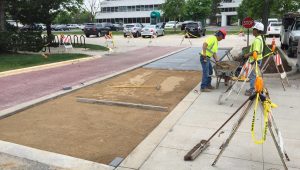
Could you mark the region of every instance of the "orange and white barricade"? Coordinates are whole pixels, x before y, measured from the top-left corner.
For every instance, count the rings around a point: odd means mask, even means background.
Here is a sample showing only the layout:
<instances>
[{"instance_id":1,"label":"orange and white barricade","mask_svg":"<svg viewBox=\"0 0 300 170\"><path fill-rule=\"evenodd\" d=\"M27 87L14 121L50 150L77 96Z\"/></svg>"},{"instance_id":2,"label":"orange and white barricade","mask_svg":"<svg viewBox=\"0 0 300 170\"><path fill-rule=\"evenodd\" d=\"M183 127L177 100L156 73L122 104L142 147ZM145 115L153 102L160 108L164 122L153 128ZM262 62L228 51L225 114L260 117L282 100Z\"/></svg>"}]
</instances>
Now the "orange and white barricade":
<instances>
[{"instance_id":1,"label":"orange and white barricade","mask_svg":"<svg viewBox=\"0 0 300 170\"><path fill-rule=\"evenodd\" d=\"M73 49L71 38L70 36L64 36L64 34L61 34L60 37L60 42L61 40L60 45L61 47L62 45L65 50L66 51L70 49Z\"/></svg>"},{"instance_id":2,"label":"orange and white barricade","mask_svg":"<svg viewBox=\"0 0 300 170\"><path fill-rule=\"evenodd\" d=\"M290 86L289 79L288 81L287 73L286 73L284 68L283 65L281 57L279 53L277 53L277 54L273 56L273 58L275 65L276 68L278 73L280 74L281 82L284 90L285 90L284 79L289 87ZM280 72L279 67L280 65L282 72Z\"/></svg>"},{"instance_id":3,"label":"orange and white barricade","mask_svg":"<svg viewBox=\"0 0 300 170\"><path fill-rule=\"evenodd\" d=\"M273 56L274 61L277 67L281 65L282 65L282 61L280 56L277 52L277 54Z\"/></svg>"},{"instance_id":4,"label":"orange and white barricade","mask_svg":"<svg viewBox=\"0 0 300 170\"><path fill-rule=\"evenodd\" d=\"M149 40L148 46L149 45L154 41L152 40L157 38L157 35L154 31Z\"/></svg>"},{"instance_id":5,"label":"orange and white barricade","mask_svg":"<svg viewBox=\"0 0 300 170\"><path fill-rule=\"evenodd\" d=\"M112 48L115 48L115 43L113 37L112 32L108 32L110 33L104 35L106 47L109 48L109 44L112 44Z\"/></svg>"}]
</instances>

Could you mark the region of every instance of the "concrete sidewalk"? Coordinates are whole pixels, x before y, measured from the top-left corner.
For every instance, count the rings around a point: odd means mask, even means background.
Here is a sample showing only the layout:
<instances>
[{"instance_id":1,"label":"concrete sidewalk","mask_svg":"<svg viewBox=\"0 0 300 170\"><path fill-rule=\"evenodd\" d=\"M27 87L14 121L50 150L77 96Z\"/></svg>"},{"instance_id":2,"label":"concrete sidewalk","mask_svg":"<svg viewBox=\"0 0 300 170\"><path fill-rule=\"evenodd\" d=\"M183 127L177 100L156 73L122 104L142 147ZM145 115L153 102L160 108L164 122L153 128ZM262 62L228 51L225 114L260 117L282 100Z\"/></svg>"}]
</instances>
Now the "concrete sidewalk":
<instances>
[{"instance_id":1,"label":"concrete sidewalk","mask_svg":"<svg viewBox=\"0 0 300 170\"><path fill-rule=\"evenodd\" d=\"M252 169L283 169L279 156L269 132L265 144L261 145L257 145L252 141L250 130L253 110L250 111L223 154L220 158L215 167L210 166L219 152L219 148L228 136L233 125L239 117L238 113L223 129L224 133L220 135L216 135L212 140L209 147L193 161L187 162L183 160L184 155L200 141L203 139L208 139L248 97L241 95L235 100L232 96L224 105L217 105L218 96L226 89L222 84L219 89L209 93L202 93L199 95L191 91L188 95L150 135L124 160L117 170L139 169L144 170L172 170L227 169L235 169L239 170ZM299 103L300 95L300 73L289 78L292 85L287 91L283 91L280 80L276 78L271 78L265 79L266 86L269 90L272 101L280 106L272 111L277 125L281 132L285 143L285 148L291 160L287 164L290 169L300 169L300 128L299 124L300 119L299 114L300 107ZM256 128L259 132L262 128L262 118L259 112L256 117ZM261 139L261 133L256 133L256 138ZM250 85L246 84L247 89ZM234 103L233 107L229 106Z\"/></svg>"}]
</instances>

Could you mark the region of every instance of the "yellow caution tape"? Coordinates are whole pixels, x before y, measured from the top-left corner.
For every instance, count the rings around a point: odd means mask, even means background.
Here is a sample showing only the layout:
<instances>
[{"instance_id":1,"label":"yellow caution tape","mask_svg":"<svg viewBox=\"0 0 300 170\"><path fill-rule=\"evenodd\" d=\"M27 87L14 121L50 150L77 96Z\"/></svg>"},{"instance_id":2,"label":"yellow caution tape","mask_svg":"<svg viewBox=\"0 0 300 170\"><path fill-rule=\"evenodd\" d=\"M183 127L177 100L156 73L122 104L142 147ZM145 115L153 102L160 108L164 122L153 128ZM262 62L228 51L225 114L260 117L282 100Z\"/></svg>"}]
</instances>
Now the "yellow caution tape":
<instances>
[{"instance_id":1,"label":"yellow caution tape","mask_svg":"<svg viewBox=\"0 0 300 170\"><path fill-rule=\"evenodd\" d=\"M257 93L256 96L256 98L254 112L252 120L251 129L251 134L252 138L256 145L257 144L263 144L265 142L267 133L268 125L268 119L269 113L270 113L272 108L274 108L279 107L274 103L272 103L270 99L265 99L267 100L263 101L264 115L264 127L262 139L258 140L256 139L255 134L255 130L254 132L255 126L256 113L259 100L259 93Z\"/></svg>"},{"instance_id":2,"label":"yellow caution tape","mask_svg":"<svg viewBox=\"0 0 300 170\"><path fill-rule=\"evenodd\" d=\"M188 32L184 35L190 37L191 36L197 38L199 37L197 36L196 36Z\"/></svg>"}]
</instances>

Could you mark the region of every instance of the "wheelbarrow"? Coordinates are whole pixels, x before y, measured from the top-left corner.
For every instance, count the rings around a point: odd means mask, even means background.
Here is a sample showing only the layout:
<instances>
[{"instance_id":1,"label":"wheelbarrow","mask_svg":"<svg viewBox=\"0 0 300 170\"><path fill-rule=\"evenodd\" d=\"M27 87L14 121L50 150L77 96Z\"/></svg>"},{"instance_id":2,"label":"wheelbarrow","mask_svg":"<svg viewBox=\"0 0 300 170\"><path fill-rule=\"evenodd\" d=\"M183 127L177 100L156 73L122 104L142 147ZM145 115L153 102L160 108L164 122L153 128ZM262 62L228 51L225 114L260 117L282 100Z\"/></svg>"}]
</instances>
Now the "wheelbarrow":
<instances>
[{"instance_id":1,"label":"wheelbarrow","mask_svg":"<svg viewBox=\"0 0 300 170\"><path fill-rule=\"evenodd\" d=\"M224 79L225 84L227 80L231 80L231 77L235 76L235 73L240 64L240 62L236 61L221 61L219 62L213 66L217 80L216 84L216 88L218 88L222 78L223 79Z\"/></svg>"}]
</instances>

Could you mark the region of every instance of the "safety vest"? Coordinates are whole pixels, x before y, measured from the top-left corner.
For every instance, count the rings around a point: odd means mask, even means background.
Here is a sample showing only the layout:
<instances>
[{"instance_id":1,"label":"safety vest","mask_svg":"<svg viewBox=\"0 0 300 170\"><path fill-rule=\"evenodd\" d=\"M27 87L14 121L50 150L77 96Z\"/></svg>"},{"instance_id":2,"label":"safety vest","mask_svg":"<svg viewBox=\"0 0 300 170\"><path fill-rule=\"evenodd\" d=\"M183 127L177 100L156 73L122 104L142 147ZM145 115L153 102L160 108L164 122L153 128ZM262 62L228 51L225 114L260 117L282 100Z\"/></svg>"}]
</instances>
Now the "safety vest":
<instances>
[{"instance_id":1,"label":"safety vest","mask_svg":"<svg viewBox=\"0 0 300 170\"><path fill-rule=\"evenodd\" d=\"M214 53L217 53L218 49L218 41L216 36L210 36L212 37L208 37L205 42L208 44L206 51L207 58L208 56L209 58L213 56ZM203 49L201 53L203 56Z\"/></svg>"},{"instance_id":2,"label":"safety vest","mask_svg":"<svg viewBox=\"0 0 300 170\"><path fill-rule=\"evenodd\" d=\"M258 60L262 60L263 56L263 43L262 36L257 36L253 42L250 48L250 52L258 51L257 52ZM250 62L253 62L254 61L253 56L250 56Z\"/></svg>"}]
</instances>

